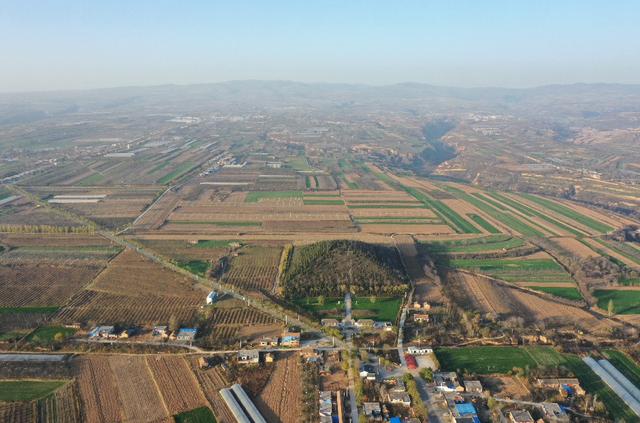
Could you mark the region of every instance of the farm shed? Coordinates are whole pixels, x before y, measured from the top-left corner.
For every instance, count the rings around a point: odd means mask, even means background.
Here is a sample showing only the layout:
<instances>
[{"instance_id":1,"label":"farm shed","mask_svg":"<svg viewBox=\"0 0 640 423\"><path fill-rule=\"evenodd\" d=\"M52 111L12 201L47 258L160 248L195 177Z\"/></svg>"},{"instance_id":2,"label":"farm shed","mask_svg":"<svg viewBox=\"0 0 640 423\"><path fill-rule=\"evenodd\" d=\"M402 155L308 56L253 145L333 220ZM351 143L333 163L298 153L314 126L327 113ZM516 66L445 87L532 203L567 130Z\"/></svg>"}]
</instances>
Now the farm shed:
<instances>
[{"instance_id":1,"label":"farm shed","mask_svg":"<svg viewBox=\"0 0 640 423\"><path fill-rule=\"evenodd\" d=\"M467 380L469 381L464 381L464 384L465 392L472 393L477 393L481 394L483 392L483 388L481 382L477 380Z\"/></svg>"},{"instance_id":2,"label":"farm shed","mask_svg":"<svg viewBox=\"0 0 640 423\"><path fill-rule=\"evenodd\" d=\"M194 340L197 333L197 329L195 328L181 328L178 332L176 336L176 340L182 342L191 342Z\"/></svg>"},{"instance_id":3,"label":"farm shed","mask_svg":"<svg viewBox=\"0 0 640 423\"><path fill-rule=\"evenodd\" d=\"M115 330L114 326L98 326L90 331L89 334L89 338L95 338L99 337L103 338L114 337L115 335Z\"/></svg>"},{"instance_id":4,"label":"farm shed","mask_svg":"<svg viewBox=\"0 0 640 423\"><path fill-rule=\"evenodd\" d=\"M259 364L259 350L241 350L236 355L238 364Z\"/></svg>"},{"instance_id":5,"label":"farm shed","mask_svg":"<svg viewBox=\"0 0 640 423\"><path fill-rule=\"evenodd\" d=\"M545 417L552 421L557 422L568 422L570 421L569 417L559 404L555 403L542 403L541 407L543 413Z\"/></svg>"},{"instance_id":6,"label":"farm shed","mask_svg":"<svg viewBox=\"0 0 640 423\"><path fill-rule=\"evenodd\" d=\"M428 347L415 346L411 346L407 348L407 350L409 354L418 355L424 355L433 353L433 349Z\"/></svg>"},{"instance_id":7,"label":"farm shed","mask_svg":"<svg viewBox=\"0 0 640 423\"><path fill-rule=\"evenodd\" d=\"M382 418L381 407L379 402L364 402L363 405L363 411L364 415L368 418L378 419L378 420Z\"/></svg>"},{"instance_id":8,"label":"farm shed","mask_svg":"<svg viewBox=\"0 0 640 423\"><path fill-rule=\"evenodd\" d=\"M207 295L206 300L206 304L209 305L210 305L217 301L217 300L219 296L217 292L216 291L212 291Z\"/></svg>"},{"instance_id":9,"label":"farm shed","mask_svg":"<svg viewBox=\"0 0 640 423\"><path fill-rule=\"evenodd\" d=\"M152 330L152 336L156 336L155 337L159 336L164 338L168 336L167 326L154 326Z\"/></svg>"}]
</instances>

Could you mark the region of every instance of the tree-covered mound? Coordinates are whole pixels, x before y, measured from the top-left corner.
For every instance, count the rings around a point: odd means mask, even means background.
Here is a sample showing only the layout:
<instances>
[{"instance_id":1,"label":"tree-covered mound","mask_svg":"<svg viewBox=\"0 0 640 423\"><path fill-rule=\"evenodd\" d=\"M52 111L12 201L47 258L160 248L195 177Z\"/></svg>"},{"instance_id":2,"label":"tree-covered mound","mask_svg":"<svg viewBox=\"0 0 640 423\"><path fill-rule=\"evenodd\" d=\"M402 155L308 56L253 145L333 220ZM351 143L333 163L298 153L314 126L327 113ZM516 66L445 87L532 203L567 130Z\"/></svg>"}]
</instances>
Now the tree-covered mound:
<instances>
[{"instance_id":1,"label":"tree-covered mound","mask_svg":"<svg viewBox=\"0 0 640 423\"><path fill-rule=\"evenodd\" d=\"M340 296L348 292L359 295L393 296L402 295L408 288L406 275L398 253L395 248L364 243L359 241L339 240L335 241L322 241L309 245L295 248L291 261L282 278L283 293L286 298L291 299L322 295L329 297Z\"/></svg>"}]
</instances>

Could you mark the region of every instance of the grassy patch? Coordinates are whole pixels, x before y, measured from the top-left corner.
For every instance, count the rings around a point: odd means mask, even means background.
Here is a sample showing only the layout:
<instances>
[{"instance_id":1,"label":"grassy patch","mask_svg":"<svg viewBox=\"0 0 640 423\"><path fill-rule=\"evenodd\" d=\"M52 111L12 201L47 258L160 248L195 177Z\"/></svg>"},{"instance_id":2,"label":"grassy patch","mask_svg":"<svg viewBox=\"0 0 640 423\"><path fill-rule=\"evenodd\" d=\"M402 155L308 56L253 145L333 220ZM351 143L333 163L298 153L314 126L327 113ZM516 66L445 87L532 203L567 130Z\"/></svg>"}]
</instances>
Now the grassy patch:
<instances>
[{"instance_id":1,"label":"grassy patch","mask_svg":"<svg viewBox=\"0 0 640 423\"><path fill-rule=\"evenodd\" d=\"M247 193L245 198L245 202L257 202L263 199L273 199L296 198L302 198L304 194L300 191L255 191Z\"/></svg>"},{"instance_id":2,"label":"grassy patch","mask_svg":"<svg viewBox=\"0 0 640 423\"><path fill-rule=\"evenodd\" d=\"M304 205L344 205L344 201L342 200L317 199L304 199L303 201Z\"/></svg>"},{"instance_id":3,"label":"grassy patch","mask_svg":"<svg viewBox=\"0 0 640 423\"><path fill-rule=\"evenodd\" d=\"M449 262L451 266L460 268L475 269L481 271L485 271L520 270L536 271L547 270L565 271L560 265L553 260L549 259L517 259L513 260L493 259L454 259Z\"/></svg>"},{"instance_id":4,"label":"grassy patch","mask_svg":"<svg viewBox=\"0 0 640 423\"><path fill-rule=\"evenodd\" d=\"M45 326L37 329L26 337L27 341L31 342L34 341L38 341L47 343L54 342L56 334L61 333L65 338L75 335L76 330L72 328L68 328L60 326Z\"/></svg>"},{"instance_id":5,"label":"grassy patch","mask_svg":"<svg viewBox=\"0 0 640 423\"><path fill-rule=\"evenodd\" d=\"M216 419L211 411L208 407L200 407L193 410L183 412L174 416L175 423L216 423Z\"/></svg>"},{"instance_id":6,"label":"grassy patch","mask_svg":"<svg viewBox=\"0 0 640 423\"><path fill-rule=\"evenodd\" d=\"M492 234L498 234L501 232L485 219L481 216L476 214L468 214L469 217L476 223L481 227L487 231Z\"/></svg>"},{"instance_id":7,"label":"grassy patch","mask_svg":"<svg viewBox=\"0 0 640 423\"><path fill-rule=\"evenodd\" d=\"M577 288L559 287L531 287L532 289L550 294L559 297L575 301L579 301L582 300L582 296Z\"/></svg>"},{"instance_id":8,"label":"grassy patch","mask_svg":"<svg viewBox=\"0 0 640 423\"><path fill-rule=\"evenodd\" d=\"M417 205L411 204L413 205L391 204L349 204L347 207L351 209L408 209L425 208L425 206L421 204Z\"/></svg>"},{"instance_id":9,"label":"grassy patch","mask_svg":"<svg viewBox=\"0 0 640 423\"><path fill-rule=\"evenodd\" d=\"M608 303L612 299L616 315L617 314L640 314L640 291L618 290L595 290L593 294L597 299L598 307L604 310L608 310Z\"/></svg>"},{"instance_id":10,"label":"grassy patch","mask_svg":"<svg viewBox=\"0 0 640 423\"><path fill-rule=\"evenodd\" d=\"M314 170L309 164L306 157L302 156L297 156L287 160L287 165L297 171L312 171Z\"/></svg>"},{"instance_id":11,"label":"grassy patch","mask_svg":"<svg viewBox=\"0 0 640 423\"><path fill-rule=\"evenodd\" d=\"M50 314L58 311L60 307L56 306L29 306L25 307L0 307L0 314L27 314L31 313L36 314L34 313L43 314Z\"/></svg>"},{"instance_id":12,"label":"grassy patch","mask_svg":"<svg viewBox=\"0 0 640 423\"><path fill-rule=\"evenodd\" d=\"M6 380L4 381L0 381L0 401L27 401L39 399L45 397L65 384L65 381L45 381L23 380L10 381Z\"/></svg>"},{"instance_id":13,"label":"grassy patch","mask_svg":"<svg viewBox=\"0 0 640 423\"><path fill-rule=\"evenodd\" d=\"M402 303L402 298L384 297L358 297L356 298L352 298L352 315L357 319L359 315L363 318L370 318L379 321L388 321L395 322Z\"/></svg>"},{"instance_id":14,"label":"grassy patch","mask_svg":"<svg viewBox=\"0 0 640 423\"><path fill-rule=\"evenodd\" d=\"M205 276L211 265L209 262L201 260L193 260L186 262L178 262L178 266L190 272L201 276Z\"/></svg>"},{"instance_id":15,"label":"grassy patch","mask_svg":"<svg viewBox=\"0 0 640 423\"><path fill-rule=\"evenodd\" d=\"M191 162L186 162L181 164L175 169L169 173L160 178L156 183L162 184L166 184L180 177L189 172L193 169L199 165Z\"/></svg>"},{"instance_id":16,"label":"grassy patch","mask_svg":"<svg viewBox=\"0 0 640 423\"><path fill-rule=\"evenodd\" d=\"M443 370L450 371L467 371L477 374L508 373L514 368L536 367L538 364L533 356L528 352L526 348L507 347L478 346L480 347L448 348L438 348L435 352Z\"/></svg>"},{"instance_id":17,"label":"grassy patch","mask_svg":"<svg viewBox=\"0 0 640 423\"><path fill-rule=\"evenodd\" d=\"M100 183L104 180L104 176L102 174L98 173L94 173L79 181L77 184L81 186L87 186L96 185Z\"/></svg>"},{"instance_id":18,"label":"grassy patch","mask_svg":"<svg viewBox=\"0 0 640 423\"><path fill-rule=\"evenodd\" d=\"M292 300L294 304L318 318L334 318L340 320L344 317L344 298L326 298L323 302L319 302L316 296Z\"/></svg>"},{"instance_id":19,"label":"grassy patch","mask_svg":"<svg viewBox=\"0 0 640 423\"><path fill-rule=\"evenodd\" d=\"M195 248L226 248L230 246L230 244L235 243L239 243L239 241L227 240L198 240L196 245L195 243Z\"/></svg>"},{"instance_id":20,"label":"grassy patch","mask_svg":"<svg viewBox=\"0 0 640 423\"><path fill-rule=\"evenodd\" d=\"M525 245L524 241L518 238L514 238L508 235L499 235L495 236L489 236L478 238L444 241L426 243L422 243L429 252L437 254L460 253L478 253L504 250L508 250L521 247Z\"/></svg>"}]
</instances>

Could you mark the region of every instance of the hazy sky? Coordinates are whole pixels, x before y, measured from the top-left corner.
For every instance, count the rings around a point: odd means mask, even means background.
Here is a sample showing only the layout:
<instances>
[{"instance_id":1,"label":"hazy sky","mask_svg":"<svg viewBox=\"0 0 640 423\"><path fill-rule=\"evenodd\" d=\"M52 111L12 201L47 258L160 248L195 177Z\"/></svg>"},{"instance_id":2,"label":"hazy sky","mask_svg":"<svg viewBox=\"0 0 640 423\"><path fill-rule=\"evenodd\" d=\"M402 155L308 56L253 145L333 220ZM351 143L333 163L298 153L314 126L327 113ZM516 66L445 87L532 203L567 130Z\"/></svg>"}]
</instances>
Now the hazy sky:
<instances>
[{"instance_id":1,"label":"hazy sky","mask_svg":"<svg viewBox=\"0 0 640 423\"><path fill-rule=\"evenodd\" d=\"M443 85L520 87L553 83L598 82L640 83L640 1L571 1L567 0L381 1L262 0L192 1L96 0L92 1L0 0L0 91L14 91L209 82L244 79L279 79L320 82L350 82L380 84L413 81Z\"/></svg>"}]
</instances>

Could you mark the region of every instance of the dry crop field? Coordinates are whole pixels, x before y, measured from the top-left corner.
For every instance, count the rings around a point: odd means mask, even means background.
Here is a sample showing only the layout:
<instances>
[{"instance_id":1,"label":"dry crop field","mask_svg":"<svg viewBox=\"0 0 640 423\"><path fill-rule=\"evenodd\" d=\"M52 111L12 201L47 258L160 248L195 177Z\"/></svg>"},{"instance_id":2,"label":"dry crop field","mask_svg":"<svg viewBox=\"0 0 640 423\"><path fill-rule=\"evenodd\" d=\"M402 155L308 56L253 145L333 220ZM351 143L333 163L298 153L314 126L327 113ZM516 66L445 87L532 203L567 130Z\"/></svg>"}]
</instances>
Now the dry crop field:
<instances>
[{"instance_id":1,"label":"dry crop field","mask_svg":"<svg viewBox=\"0 0 640 423\"><path fill-rule=\"evenodd\" d=\"M194 286L193 281L153 262L132 250L125 250L109 263L108 267L87 287L76 294L57 316L58 320L65 322L85 322L92 320L103 324L114 323L149 324L156 322L166 322L173 314L183 323L192 322L199 307L203 303L205 292Z\"/></svg>"},{"instance_id":2,"label":"dry crop field","mask_svg":"<svg viewBox=\"0 0 640 423\"><path fill-rule=\"evenodd\" d=\"M54 205L85 217L99 224L111 229L116 228L133 221L151 203L162 190L162 186L151 185L145 186L109 187L91 188L56 186L30 186L25 189L47 200L56 195L106 195L97 202L74 202Z\"/></svg>"},{"instance_id":3,"label":"dry crop field","mask_svg":"<svg viewBox=\"0 0 640 423\"><path fill-rule=\"evenodd\" d=\"M173 421L172 416L178 413L200 407L210 405L222 422L234 422L218 392L221 388L229 385L220 367L204 370L199 368L195 359L176 355L89 355L73 359L81 399L84 421L94 423L106 423L130 421L143 422Z\"/></svg>"},{"instance_id":4,"label":"dry crop field","mask_svg":"<svg viewBox=\"0 0 640 423\"><path fill-rule=\"evenodd\" d=\"M214 412L216 418L219 423L235 423L236 420L226 405L219 392L223 388L230 386L231 382L227 378L224 371L221 366L215 366L209 369L199 369L196 358L192 358L191 363L194 372L199 382L203 392Z\"/></svg>"},{"instance_id":5,"label":"dry crop field","mask_svg":"<svg viewBox=\"0 0 640 423\"><path fill-rule=\"evenodd\" d=\"M21 197L11 202L0 206L0 226L14 227L21 231L20 227L26 226L36 226L43 225L61 228L78 228L85 225L69 217L46 208L40 207L26 198Z\"/></svg>"},{"instance_id":6,"label":"dry crop field","mask_svg":"<svg viewBox=\"0 0 640 423\"><path fill-rule=\"evenodd\" d=\"M447 272L446 283L451 285L454 291L467 298L457 298L464 303L470 302L474 308L481 312L494 313L505 317L512 316L522 317L531 322L540 321L552 326L570 328L577 326L594 333L607 333L611 328L619 325L611 320L597 317L593 314L578 307L555 301L549 298L506 286L483 277L456 272Z\"/></svg>"},{"instance_id":7,"label":"dry crop field","mask_svg":"<svg viewBox=\"0 0 640 423\"><path fill-rule=\"evenodd\" d=\"M294 423L301 421L302 413L302 402L301 367L298 354L294 353L289 353L285 354L280 354L275 363L275 369L265 387L255 400L256 405L264 417L271 422Z\"/></svg>"},{"instance_id":8,"label":"dry crop field","mask_svg":"<svg viewBox=\"0 0 640 423\"><path fill-rule=\"evenodd\" d=\"M247 341L256 340L263 336L269 336L276 335L282 330L282 324L271 317L253 308L247 307L243 302L233 299L224 299L217 302L214 307L211 315L201 327L198 341L200 345L213 346L232 345L240 340Z\"/></svg>"},{"instance_id":9,"label":"dry crop field","mask_svg":"<svg viewBox=\"0 0 640 423\"><path fill-rule=\"evenodd\" d=\"M262 246L252 245L243 248L238 251L238 255L232 258L230 268L225 274L223 278L224 282L246 290L252 290L268 292L272 292L275 288L278 270L282 249L280 246Z\"/></svg>"}]
</instances>

